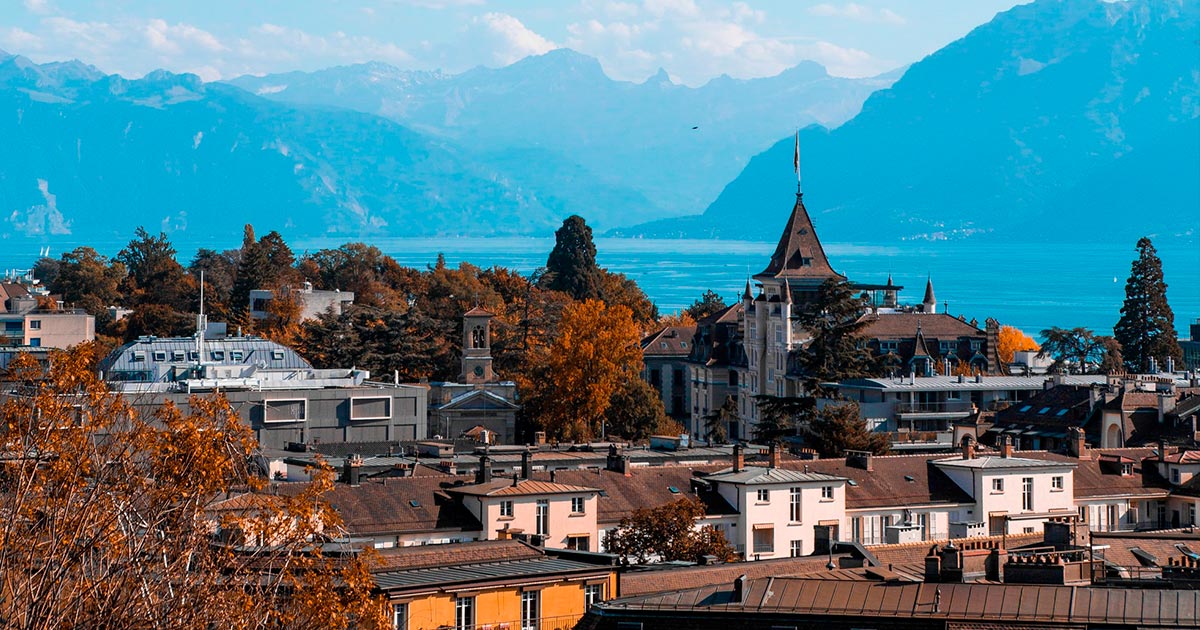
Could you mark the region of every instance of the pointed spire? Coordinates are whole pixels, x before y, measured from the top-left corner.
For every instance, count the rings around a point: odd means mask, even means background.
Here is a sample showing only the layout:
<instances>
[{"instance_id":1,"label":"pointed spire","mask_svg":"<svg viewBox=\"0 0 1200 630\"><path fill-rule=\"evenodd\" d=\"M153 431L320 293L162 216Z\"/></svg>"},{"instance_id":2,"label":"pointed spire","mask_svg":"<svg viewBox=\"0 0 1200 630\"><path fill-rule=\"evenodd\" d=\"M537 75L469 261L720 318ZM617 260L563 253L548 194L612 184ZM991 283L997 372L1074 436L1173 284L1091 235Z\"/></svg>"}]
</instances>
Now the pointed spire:
<instances>
[{"instance_id":1,"label":"pointed spire","mask_svg":"<svg viewBox=\"0 0 1200 630\"><path fill-rule=\"evenodd\" d=\"M818 283L829 278L845 279L833 270L825 254L817 236L810 217L798 194L794 207L767 268L754 277L759 278L775 278L812 279Z\"/></svg>"},{"instance_id":2,"label":"pointed spire","mask_svg":"<svg viewBox=\"0 0 1200 630\"><path fill-rule=\"evenodd\" d=\"M890 287L895 286L893 280L892 276L890 273L887 279L887 281L886 286Z\"/></svg>"},{"instance_id":3,"label":"pointed spire","mask_svg":"<svg viewBox=\"0 0 1200 630\"><path fill-rule=\"evenodd\" d=\"M923 311L927 313L935 313L937 304L932 283L931 277L928 277L923 302Z\"/></svg>"},{"instance_id":4,"label":"pointed spire","mask_svg":"<svg viewBox=\"0 0 1200 630\"><path fill-rule=\"evenodd\" d=\"M914 347L913 358L924 357L931 357L924 339L920 322L918 319L916 333L914 341Z\"/></svg>"},{"instance_id":5,"label":"pointed spire","mask_svg":"<svg viewBox=\"0 0 1200 630\"><path fill-rule=\"evenodd\" d=\"M743 300L748 300L752 299L750 278L747 278L744 292L742 296Z\"/></svg>"},{"instance_id":6,"label":"pointed spire","mask_svg":"<svg viewBox=\"0 0 1200 630\"><path fill-rule=\"evenodd\" d=\"M788 304L792 304L792 294L791 287L789 282L785 277L784 283L782 288L783 296L783 303Z\"/></svg>"}]
</instances>

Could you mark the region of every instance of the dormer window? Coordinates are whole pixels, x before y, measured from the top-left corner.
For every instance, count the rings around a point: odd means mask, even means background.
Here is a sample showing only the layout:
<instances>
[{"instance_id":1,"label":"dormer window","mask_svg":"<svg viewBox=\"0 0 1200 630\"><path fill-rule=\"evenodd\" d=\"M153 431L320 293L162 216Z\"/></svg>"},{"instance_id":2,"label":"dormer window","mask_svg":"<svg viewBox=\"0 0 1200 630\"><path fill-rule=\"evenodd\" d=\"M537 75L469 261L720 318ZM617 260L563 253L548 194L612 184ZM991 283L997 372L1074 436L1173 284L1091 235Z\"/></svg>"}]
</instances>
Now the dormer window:
<instances>
[{"instance_id":1,"label":"dormer window","mask_svg":"<svg viewBox=\"0 0 1200 630\"><path fill-rule=\"evenodd\" d=\"M1171 484L1179 484L1181 478L1179 469L1172 467L1170 470Z\"/></svg>"},{"instance_id":2,"label":"dormer window","mask_svg":"<svg viewBox=\"0 0 1200 630\"><path fill-rule=\"evenodd\" d=\"M215 350L210 352L210 356L211 360L221 362L219 361L224 361L225 357L225 352L220 350Z\"/></svg>"},{"instance_id":3,"label":"dormer window","mask_svg":"<svg viewBox=\"0 0 1200 630\"><path fill-rule=\"evenodd\" d=\"M1133 464L1126 463L1121 465L1121 476L1129 476L1133 474Z\"/></svg>"}]
</instances>

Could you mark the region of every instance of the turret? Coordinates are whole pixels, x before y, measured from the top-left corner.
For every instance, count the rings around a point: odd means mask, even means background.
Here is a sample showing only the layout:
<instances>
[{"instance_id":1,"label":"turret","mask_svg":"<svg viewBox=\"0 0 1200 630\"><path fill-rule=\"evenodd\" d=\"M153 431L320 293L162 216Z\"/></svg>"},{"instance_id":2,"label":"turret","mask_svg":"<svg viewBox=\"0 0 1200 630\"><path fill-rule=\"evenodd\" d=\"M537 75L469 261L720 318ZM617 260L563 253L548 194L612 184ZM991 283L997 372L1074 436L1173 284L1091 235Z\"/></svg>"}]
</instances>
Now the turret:
<instances>
[{"instance_id":1,"label":"turret","mask_svg":"<svg viewBox=\"0 0 1200 630\"><path fill-rule=\"evenodd\" d=\"M937 304L931 278L928 278L923 301L923 306L922 311L925 313L936 313L937 309Z\"/></svg>"}]
</instances>

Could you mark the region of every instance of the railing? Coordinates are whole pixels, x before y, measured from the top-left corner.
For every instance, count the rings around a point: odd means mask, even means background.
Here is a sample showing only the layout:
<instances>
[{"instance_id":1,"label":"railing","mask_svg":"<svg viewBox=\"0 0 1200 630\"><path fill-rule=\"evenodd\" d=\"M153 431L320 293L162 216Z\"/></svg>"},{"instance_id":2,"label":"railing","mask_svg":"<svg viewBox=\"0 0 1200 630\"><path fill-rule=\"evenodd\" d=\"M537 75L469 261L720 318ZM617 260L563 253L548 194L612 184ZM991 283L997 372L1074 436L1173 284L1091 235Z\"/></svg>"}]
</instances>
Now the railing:
<instances>
[{"instance_id":1,"label":"railing","mask_svg":"<svg viewBox=\"0 0 1200 630\"><path fill-rule=\"evenodd\" d=\"M531 623L527 623L522 620L482 623L466 626L442 626L448 628L460 628L464 630L573 630L583 616L582 612L581 614L546 617L542 617Z\"/></svg>"},{"instance_id":2,"label":"railing","mask_svg":"<svg viewBox=\"0 0 1200 630\"><path fill-rule=\"evenodd\" d=\"M972 411L972 405L971 401L963 401L947 401L916 403L908 403L902 402L897 404L895 409L897 414L916 413L968 413Z\"/></svg>"},{"instance_id":3,"label":"railing","mask_svg":"<svg viewBox=\"0 0 1200 630\"><path fill-rule=\"evenodd\" d=\"M753 546L753 553L759 554L768 553L774 553L773 543L755 543Z\"/></svg>"}]
</instances>

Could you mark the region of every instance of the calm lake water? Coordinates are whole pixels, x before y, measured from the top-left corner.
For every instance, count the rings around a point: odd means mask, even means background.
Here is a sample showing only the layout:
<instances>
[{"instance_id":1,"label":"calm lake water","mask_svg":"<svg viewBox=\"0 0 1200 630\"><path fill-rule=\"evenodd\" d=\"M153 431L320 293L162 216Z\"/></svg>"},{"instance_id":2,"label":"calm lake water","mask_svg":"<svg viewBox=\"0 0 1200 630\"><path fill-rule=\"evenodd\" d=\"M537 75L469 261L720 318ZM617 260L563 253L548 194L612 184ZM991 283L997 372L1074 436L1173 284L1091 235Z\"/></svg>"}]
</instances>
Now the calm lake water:
<instances>
[{"instance_id":1,"label":"calm lake water","mask_svg":"<svg viewBox=\"0 0 1200 630\"><path fill-rule=\"evenodd\" d=\"M982 321L989 316L1034 334L1051 326L1069 327L1084 326L1108 335L1119 316L1130 264L1136 254L1132 243L1056 245L962 241L867 246L832 242L824 246L834 268L857 282L884 283L889 273L902 286L901 301L920 302L927 274L932 277L939 304L949 302L949 312ZM763 270L774 247L774 242L689 240L596 239L599 264L632 277L665 313L688 306L710 287L729 301L737 298L748 276ZM508 266L527 273L543 265L553 243L552 238L389 238L370 241L405 266L422 267L433 264L441 251L450 265L466 261L481 267ZM1180 336L1186 339L1188 322L1200 317L1200 241L1193 236L1156 239ZM37 246L0 242L0 269L28 267L37 257ZM297 239L288 241L297 254L340 245L345 239ZM175 242L182 260L190 260L197 247L230 248L240 244L240 233L224 244ZM108 256L114 254L126 242L89 244ZM54 258L80 243L58 241L51 245Z\"/></svg>"}]
</instances>

